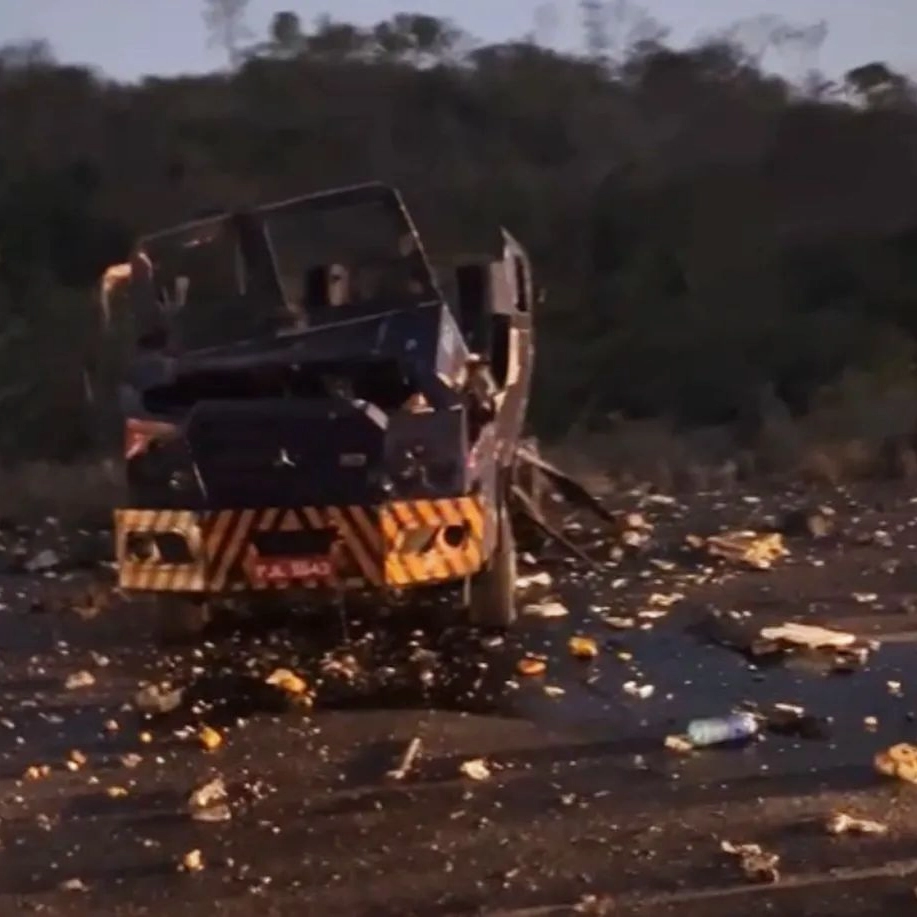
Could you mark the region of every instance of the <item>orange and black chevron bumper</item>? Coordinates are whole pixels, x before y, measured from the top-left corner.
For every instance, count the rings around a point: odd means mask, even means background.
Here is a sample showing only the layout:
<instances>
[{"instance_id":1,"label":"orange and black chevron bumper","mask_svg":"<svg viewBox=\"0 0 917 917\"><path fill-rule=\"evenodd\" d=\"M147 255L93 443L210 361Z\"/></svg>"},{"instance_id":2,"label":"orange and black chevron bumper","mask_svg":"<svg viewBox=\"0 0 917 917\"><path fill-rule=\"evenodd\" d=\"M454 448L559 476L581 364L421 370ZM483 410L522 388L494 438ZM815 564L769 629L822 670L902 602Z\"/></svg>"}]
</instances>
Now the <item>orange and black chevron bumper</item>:
<instances>
[{"instance_id":1,"label":"orange and black chevron bumper","mask_svg":"<svg viewBox=\"0 0 917 917\"><path fill-rule=\"evenodd\" d=\"M116 555L120 587L131 590L217 593L297 587L328 587L338 590L374 588L401 588L456 580L478 571L492 549L495 529L492 510L479 495L455 498L388 503L375 507L314 507L241 509L201 512L181 510L122 509L115 512Z\"/></svg>"}]
</instances>

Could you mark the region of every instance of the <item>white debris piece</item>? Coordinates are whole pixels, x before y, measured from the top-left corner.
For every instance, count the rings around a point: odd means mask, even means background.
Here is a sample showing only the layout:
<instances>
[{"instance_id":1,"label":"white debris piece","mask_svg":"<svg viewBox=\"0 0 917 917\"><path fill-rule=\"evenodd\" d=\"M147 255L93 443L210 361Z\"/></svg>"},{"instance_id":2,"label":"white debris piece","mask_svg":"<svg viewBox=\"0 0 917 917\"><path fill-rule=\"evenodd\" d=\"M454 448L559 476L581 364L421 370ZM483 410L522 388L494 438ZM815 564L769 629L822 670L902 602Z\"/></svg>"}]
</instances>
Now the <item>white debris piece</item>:
<instances>
[{"instance_id":1,"label":"white debris piece","mask_svg":"<svg viewBox=\"0 0 917 917\"><path fill-rule=\"evenodd\" d=\"M840 812L832 815L826 822L826 829L828 833L835 835L850 833L880 835L888 833L887 825L871 820L858 818L850 816L845 813Z\"/></svg>"},{"instance_id":2,"label":"white debris piece","mask_svg":"<svg viewBox=\"0 0 917 917\"><path fill-rule=\"evenodd\" d=\"M694 750L694 745L687 736L681 735L670 735L665 738L664 744L666 748L672 751L683 754L688 753Z\"/></svg>"},{"instance_id":3,"label":"white debris piece","mask_svg":"<svg viewBox=\"0 0 917 917\"><path fill-rule=\"evenodd\" d=\"M463 775L477 781L482 781L490 778L491 772L485 760L481 758L466 761L461 764L460 770Z\"/></svg>"},{"instance_id":4,"label":"white debris piece","mask_svg":"<svg viewBox=\"0 0 917 917\"><path fill-rule=\"evenodd\" d=\"M421 740L418 736L414 736L410 741L399 761L396 767L387 772L388 779L397 780L404 780L410 771L421 749Z\"/></svg>"},{"instance_id":5,"label":"white debris piece","mask_svg":"<svg viewBox=\"0 0 917 917\"><path fill-rule=\"evenodd\" d=\"M825 648L846 648L855 644L856 636L850 633L833 630L818 626L788 622L778 626L762 628L760 635L762 639L768 641L780 641L797 645L805 646L812 649Z\"/></svg>"},{"instance_id":6,"label":"white debris piece","mask_svg":"<svg viewBox=\"0 0 917 917\"><path fill-rule=\"evenodd\" d=\"M551 586L553 581L551 575L546 570L541 572L524 575L517 577L516 582L516 589L522 591L537 587L547 588Z\"/></svg>"},{"instance_id":7,"label":"white debris piece","mask_svg":"<svg viewBox=\"0 0 917 917\"><path fill-rule=\"evenodd\" d=\"M25 569L29 572L34 573L46 571L56 568L61 562L59 555L54 551L50 549L46 549L41 551L25 563Z\"/></svg>"},{"instance_id":8,"label":"white debris piece","mask_svg":"<svg viewBox=\"0 0 917 917\"><path fill-rule=\"evenodd\" d=\"M73 892L86 892L89 890L85 883L80 878L74 878L63 881L59 886L61 890Z\"/></svg>"},{"instance_id":9,"label":"white debris piece","mask_svg":"<svg viewBox=\"0 0 917 917\"><path fill-rule=\"evenodd\" d=\"M166 714L175 710L181 705L183 697L183 690L179 688L172 690L156 684L151 684L143 687L135 694L134 705L140 712L148 714Z\"/></svg>"},{"instance_id":10,"label":"white debris piece","mask_svg":"<svg viewBox=\"0 0 917 917\"><path fill-rule=\"evenodd\" d=\"M91 686L95 684L95 677L89 672L84 670L73 673L67 676L65 683L65 689L72 690Z\"/></svg>"},{"instance_id":11,"label":"white debris piece","mask_svg":"<svg viewBox=\"0 0 917 917\"><path fill-rule=\"evenodd\" d=\"M568 615L569 611L563 604L557 601L549 601L545 602L528 604L523 607L523 614L527 616L548 619L560 618Z\"/></svg>"},{"instance_id":12,"label":"white debris piece","mask_svg":"<svg viewBox=\"0 0 917 917\"><path fill-rule=\"evenodd\" d=\"M643 699L647 699L653 695L655 690L654 686L650 684L639 685L636 681L629 681L622 686L624 691L631 696Z\"/></svg>"},{"instance_id":13,"label":"white debris piece","mask_svg":"<svg viewBox=\"0 0 917 917\"><path fill-rule=\"evenodd\" d=\"M778 865L780 860L779 855L766 851L757 844L735 844L725 839L721 844L721 849L726 853L739 858L741 867L746 877L750 881L772 883L779 881Z\"/></svg>"},{"instance_id":14,"label":"white debris piece","mask_svg":"<svg viewBox=\"0 0 917 917\"><path fill-rule=\"evenodd\" d=\"M192 791L188 804L191 816L194 820L204 822L220 822L229 821L232 816L231 810L226 802L227 792L224 781L220 776Z\"/></svg>"},{"instance_id":15,"label":"white debris piece","mask_svg":"<svg viewBox=\"0 0 917 917\"><path fill-rule=\"evenodd\" d=\"M655 593L651 594L648 600L648 605L660 608L669 608L686 598L683 593L674 592L669 594L663 593Z\"/></svg>"}]
</instances>

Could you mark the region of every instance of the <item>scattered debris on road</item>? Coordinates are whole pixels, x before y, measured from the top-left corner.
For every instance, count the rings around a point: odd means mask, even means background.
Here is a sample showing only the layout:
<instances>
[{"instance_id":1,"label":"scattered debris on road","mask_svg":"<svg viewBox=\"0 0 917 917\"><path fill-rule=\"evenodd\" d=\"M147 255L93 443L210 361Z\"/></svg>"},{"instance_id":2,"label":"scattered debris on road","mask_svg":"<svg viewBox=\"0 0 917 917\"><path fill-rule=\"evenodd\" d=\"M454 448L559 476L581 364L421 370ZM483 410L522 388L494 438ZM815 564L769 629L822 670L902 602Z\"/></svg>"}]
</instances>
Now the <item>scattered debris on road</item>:
<instances>
[{"instance_id":1,"label":"scattered debris on road","mask_svg":"<svg viewBox=\"0 0 917 917\"><path fill-rule=\"evenodd\" d=\"M60 883L59 887L62 891L71 892L88 892L89 890L88 886L79 878L71 878Z\"/></svg>"},{"instance_id":2,"label":"scattered debris on road","mask_svg":"<svg viewBox=\"0 0 917 917\"><path fill-rule=\"evenodd\" d=\"M204 862L202 853L199 849L195 849L184 854L179 865L179 871L190 872L188 873L201 872L204 868Z\"/></svg>"},{"instance_id":3,"label":"scattered debris on road","mask_svg":"<svg viewBox=\"0 0 917 917\"><path fill-rule=\"evenodd\" d=\"M568 641L568 647L569 651L575 658L587 660L596 658L599 654L599 648L597 643L593 638L584 636L571 636Z\"/></svg>"},{"instance_id":4,"label":"scattered debris on road","mask_svg":"<svg viewBox=\"0 0 917 917\"><path fill-rule=\"evenodd\" d=\"M724 839L721 844L721 849L728 854L739 858L741 868L745 876L749 881L770 884L778 882L780 877L778 869L780 858L777 854L763 850L760 845L752 843L746 844L735 844Z\"/></svg>"},{"instance_id":5,"label":"scattered debris on road","mask_svg":"<svg viewBox=\"0 0 917 917\"><path fill-rule=\"evenodd\" d=\"M602 621L614 630L626 630L633 629L636 625L636 619L632 617L610 616L603 616Z\"/></svg>"},{"instance_id":6,"label":"scattered debris on road","mask_svg":"<svg viewBox=\"0 0 917 917\"><path fill-rule=\"evenodd\" d=\"M41 551L26 562L24 566L25 570L30 573L39 573L49 571L55 569L61 565L61 557L53 549L46 549Z\"/></svg>"},{"instance_id":7,"label":"scattered debris on road","mask_svg":"<svg viewBox=\"0 0 917 917\"><path fill-rule=\"evenodd\" d=\"M696 629L703 637L729 649L735 650L752 659L773 655L781 651L776 642L764 640L760 634L760 627L747 617L731 612L723 612L716 610L710 613L698 624Z\"/></svg>"},{"instance_id":8,"label":"scattered debris on road","mask_svg":"<svg viewBox=\"0 0 917 917\"><path fill-rule=\"evenodd\" d=\"M695 625L694 629L705 638L753 659L802 653L824 653L830 671L841 673L853 671L868 660L870 647L859 642L854 634L817 625L786 622L777 625L759 626L750 614L713 611Z\"/></svg>"},{"instance_id":9,"label":"scattered debris on road","mask_svg":"<svg viewBox=\"0 0 917 917\"><path fill-rule=\"evenodd\" d=\"M826 822L825 827L828 834L837 835L848 833L878 835L885 835L888 831L887 825L873 820L857 818L842 812L838 812L830 816Z\"/></svg>"},{"instance_id":10,"label":"scattered debris on road","mask_svg":"<svg viewBox=\"0 0 917 917\"><path fill-rule=\"evenodd\" d=\"M760 570L770 569L774 562L790 554L784 544L782 535L776 532L763 534L752 531L734 531L706 537L688 534L685 541L690 548L705 553L708 557L725 560L734 564Z\"/></svg>"},{"instance_id":11,"label":"scattered debris on road","mask_svg":"<svg viewBox=\"0 0 917 917\"><path fill-rule=\"evenodd\" d=\"M174 711L181 706L184 695L184 690L180 688L173 689L168 685L149 684L142 687L134 696L134 705L139 712L148 715L164 715Z\"/></svg>"},{"instance_id":12,"label":"scattered debris on road","mask_svg":"<svg viewBox=\"0 0 917 917\"><path fill-rule=\"evenodd\" d=\"M241 794L263 781L267 789L251 790L253 801L277 793L298 812L335 780L349 795L351 778L362 788L366 763L352 752L364 737L334 718L371 702L371 743L392 748L391 760L375 761L370 780L408 781L390 790L409 805L417 772L423 772L428 744L449 762L461 802L450 819L474 825L478 813L470 801L483 791L497 803L484 820L497 825L508 775L538 782L556 780L552 756L529 754L529 733L503 738L501 724L481 739L465 711L519 715L533 723L607 728L616 753L651 787L659 779L713 787L736 774L763 772L782 793L783 761L815 773L835 765L861 767L863 741L880 744L872 733L912 736L914 689L907 680L910 624L897 610L917 611L906 575L889 582L871 550L856 552L846 518L841 539L809 545L788 541L799 560L765 576L739 552L727 577L710 561L695 569L646 555L597 573L532 573L518 578L519 604L530 618L569 618L557 626L534 619L516 635L491 636L421 623L401 630L349 613L343 638L332 620L329 644L323 629L222 634L219 629L202 644L137 668L108 636L109 621L89 623L84 632L107 635L94 649L71 634L83 625L61 608L63 625L40 654L26 640L20 679L36 691L2 723L16 795L36 809L41 838L69 818L57 799L75 793L126 823L136 810L177 810L189 834L182 845L159 851L168 868L215 873L261 876L260 850L243 864L224 859L252 822L283 836L287 824L270 809L242 819ZM837 810L856 805L885 818L881 786L858 802L839 796L826 807L820 779L805 782L806 805L793 809L811 836L788 840L781 852L808 873L887 853L883 842L903 816L888 824ZM772 525L794 495L756 510L753 523L734 513L730 494L700 522L669 512L653 532L660 555L680 545L685 531ZM778 882L781 857L765 849L785 826L770 808L759 844L723 843L719 867L737 882ZM874 755L878 774L917 784L917 745L897 744ZM598 805L621 787L604 785L593 800L571 771L549 791L574 812ZM723 818L740 813L726 830L683 820L691 831L737 834L751 808L728 791L722 801ZM77 856L52 870L47 887L52 893L63 875L85 875L94 896L107 883ZM704 620L719 642L742 650L745 660L683 639L682 628ZM304 792L289 755L292 742L321 762L316 780ZM847 682L822 677L876 649L867 639L884 640L872 663ZM464 717L454 732L450 718L424 720L423 745L410 718L422 709L460 710ZM278 716L311 701L318 689L323 703L313 717ZM134 714L167 714L184 707L181 722L145 722ZM231 822L233 840L224 852L202 845L223 839L222 822ZM834 580L811 568L837 551ZM58 697L65 678L69 689L100 684L99 692ZM22 615L23 626L49 629L55 618ZM872 504L866 501L859 524L875 529ZM213 752L225 743L232 754L198 757L197 744ZM516 883L526 881L524 867L500 871ZM889 525L903 552L907 530ZM830 739L835 732L839 742L806 745L796 739ZM161 845L152 830L142 844L151 850ZM32 583L14 583L29 602ZM611 713L599 719L588 697ZM276 749L277 767L259 754ZM821 533L797 531L801 538L823 539ZM593 864L582 868L591 881L598 874ZM808 861L803 843L819 846ZM520 762L503 771L503 755ZM660 860L669 847L651 847Z\"/></svg>"},{"instance_id":13,"label":"scattered debris on road","mask_svg":"<svg viewBox=\"0 0 917 917\"><path fill-rule=\"evenodd\" d=\"M639 684L635 681L627 681L622 687L625 692L630 696L644 700L650 698L655 693L655 687L651 684Z\"/></svg>"},{"instance_id":14,"label":"scattered debris on road","mask_svg":"<svg viewBox=\"0 0 917 917\"><path fill-rule=\"evenodd\" d=\"M619 514L615 524L617 543L611 550L610 555L612 560L619 560L627 553L639 552L647 548L652 537L654 527L642 514L634 512Z\"/></svg>"},{"instance_id":15,"label":"scattered debris on road","mask_svg":"<svg viewBox=\"0 0 917 917\"><path fill-rule=\"evenodd\" d=\"M830 733L828 720L807 713L803 707L785 703L777 703L763 716L767 731L780 735L793 736L810 739L823 739L828 737Z\"/></svg>"},{"instance_id":16,"label":"scattered debris on road","mask_svg":"<svg viewBox=\"0 0 917 917\"><path fill-rule=\"evenodd\" d=\"M409 742L396 767L387 772L387 777L392 780L401 781L405 779L409 773L421 749L421 740L418 736L414 736Z\"/></svg>"},{"instance_id":17,"label":"scattered debris on road","mask_svg":"<svg viewBox=\"0 0 917 917\"><path fill-rule=\"evenodd\" d=\"M84 670L70 674L65 681L65 688L68 690L74 690L93 686L96 680L92 673Z\"/></svg>"},{"instance_id":18,"label":"scattered debris on road","mask_svg":"<svg viewBox=\"0 0 917 917\"><path fill-rule=\"evenodd\" d=\"M361 667L359 661L351 652L331 652L324 657L321 663L320 670L323 675L338 677L348 682L353 682L361 675Z\"/></svg>"},{"instance_id":19,"label":"scattered debris on road","mask_svg":"<svg viewBox=\"0 0 917 917\"><path fill-rule=\"evenodd\" d=\"M203 822L225 822L231 819L232 813L227 801L228 795L224 780L219 776L194 790L189 798L188 807L193 820Z\"/></svg>"},{"instance_id":20,"label":"scattered debris on road","mask_svg":"<svg viewBox=\"0 0 917 917\"><path fill-rule=\"evenodd\" d=\"M534 573L518 576L515 585L518 592L525 592L535 588L550 588L554 580L547 571L542 571Z\"/></svg>"},{"instance_id":21,"label":"scattered debris on road","mask_svg":"<svg viewBox=\"0 0 917 917\"><path fill-rule=\"evenodd\" d=\"M592 894L587 894L582 896L572 909L575 914L581 914L587 917L604 917L613 913L615 909L615 904L611 897L604 895L600 896Z\"/></svg>"},{"instance_id":22,"label":"scattered debris on road","mask_svg":"<svg viewBox=\"0 0 917 917\"><path fill-rule=\"evenodd\" d=\"M208 726L203 726L198 733L198 739L203 748L208 751L214 751L222 745L223 741L222 735L216 730Z\"/></svg>"},{"instance_id":23,"label":"scattered debris on road","mask_svg":"<svg viewBox=\"0 0 917 917\"><path fill-rule=\"evenodd\" d=\"M874 767L880 774L896 778L911 783L917 783L917 747L906 743L900 743L877 753L874 757Z\"/></svg>"},{"instance_id":24,"label":"scattered debris on road","mask_svg":"<svg viewBox=\"0 0 917 917\"><path fill-rule=\"evenodd\" d=\"M530 617L536 617L546 619L552 619L565 617L569 615L569 609L559 601L552 600L538 603L530 603L523 606L522 611L523 615Z\"/></svg>"},{"instance_id":25,"label":"scattered debris on road","mask_svg":"<svg viewBox=\"0 0 917 917\"><path fill-rule=\"evenodd\" d=\"M790 512L785 516L781 529L783 534L789 537L800 536L806 536L815 539L823 539L832 533L835 523L835 511L829 507L823 506L816 509L797 509Z\"/></svg>"},{"instance_id":26,"label":"scattered debris on road","mask_svg":"<svg viewBox=\"0 0 917 917\"><path fill-rule=\"evenodd\" d=\"M312 707L314 697L306 680L287 668L278 668L267 677L266 684L277 688L286 694L288 698L294 700L299 706Z\"/></svg>"},{"instance_id":27,"label":"scattered debris on road","mask_svg":"<svg viewBox=\"0 0 917 917\"><path fill-rule=\"evenodd\" d=\"M695 746L686 735L670 735L665 738L664 743L665 747L670 750L682 754L686 754L694 751Z\"/></svg>"},{"instance_id":28,"label":"scattered debris on road","mask_svg":"<svg viewBox=\"0 0 917 917\"><path fill-rule=\"evenodd\" d=\"M65 765L68 769L75 772L80 769L88 763L88 759L85 754L84 754L78 750L72 750L70 753Z\"/></svg>"},{"instance_id":29,"label":"scattered debris on road","mask_svg":"<svg viewBox=\"0 0 917 917\"><path fill-rule=\"evenodd\" d=\"M488 780L491 776L491 772L486 762L483 758L478 758L465 761L460 766L460 772L465 776L473 780L479 781Z\"/></svg>"},{"instance_id":30,"label":"scattered debris on road","mask_svg":"<svg viewBox=\"0 0 917 917\"><path fill-rule=\"evenodd\" d=\"M517 670L520 675L527 676L538 676L545 673L547 666L544 659L530 656L526 656L517 662Z\"/></svg>"},{"instance_id":31,"label":"scattered debris on road","mask_svg":"<svg viewBox=\"0 0 917 917\"><path fill-rule=\"evenodd\" d=\"M778 626L761 628L760 637L765 641L804 647L811 650L830 649L845 649L851 647L856 641L855 634L833 630L819 626L803 624L792 622L787 622Z\"/></svg>"}]
</instances>

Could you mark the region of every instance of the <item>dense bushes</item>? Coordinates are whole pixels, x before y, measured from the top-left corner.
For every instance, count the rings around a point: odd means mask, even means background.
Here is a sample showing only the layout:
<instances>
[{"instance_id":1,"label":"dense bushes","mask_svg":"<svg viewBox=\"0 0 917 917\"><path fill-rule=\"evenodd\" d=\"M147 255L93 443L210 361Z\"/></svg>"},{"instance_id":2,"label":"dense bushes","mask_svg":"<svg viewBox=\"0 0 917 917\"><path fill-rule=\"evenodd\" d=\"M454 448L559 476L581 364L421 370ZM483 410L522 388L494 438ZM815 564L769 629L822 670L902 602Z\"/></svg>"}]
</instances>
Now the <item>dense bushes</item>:
<instances>
[{"instance_id":1,"label":"dense bushes","mask_svg":"<svg viewBox=\"0 0 917 917\"><path fill-rule=\"evenodd\" d=\"M755 68L736 47L714 43L681 52L643 41L616 63L561 55L529 42L477 48L449 24L425 17L401 17L368 30L327 22L308 34L286 13L276 19L270 38L247 53L235 48L236 67L229 73L121 85L19 48L0 52L0 394L2 455L71 458L93 446L97 427L86 393L109 392L100 361L93 283L106 264L124 257L131 234L213 207L297 193L327 185L379 177L401 185L432 248L472 247L475 234L496 221L506 223L530 247L549 297L539 317L539 372L534 422L547 435L603 427L610 413L668 418L675 427L735 422L741 431L759 426L761 393L769 390L797 414L812 410L823 389L856 372L898 388L910 379L917 326L917 114L909 84L879 64L857 69L842 87L811 79L805 92Z\"/></svg>"}]
</instances>

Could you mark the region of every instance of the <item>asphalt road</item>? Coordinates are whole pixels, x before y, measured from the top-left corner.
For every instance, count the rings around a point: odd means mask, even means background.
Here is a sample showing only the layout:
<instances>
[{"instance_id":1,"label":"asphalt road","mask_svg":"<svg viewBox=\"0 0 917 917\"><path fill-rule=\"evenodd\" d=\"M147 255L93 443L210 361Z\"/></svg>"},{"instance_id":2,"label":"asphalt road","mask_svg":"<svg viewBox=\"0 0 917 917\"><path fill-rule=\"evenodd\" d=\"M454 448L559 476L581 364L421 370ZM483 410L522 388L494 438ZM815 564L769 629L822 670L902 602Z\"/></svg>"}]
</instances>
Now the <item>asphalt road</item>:
<instances>
[{"instance_id":1,"label":"asphalt road","mask_svg":"<svg viewBox=\"0 0 917 917\"><path fill-rule=\"evenodd\" d=\"M571 613L559 619L525 618L517 633L501 641L467 633L442 610L369 610L347 620L303 616L270 626L262 621L214 632L195 646L160 648L144 604L117 601L93 617L34 601L68 576L6 575L0 587L0 914L93 915L541 915L594 913L706 915L917 913L917 788L875 774L872 755L892 743L915 739L917 612L917 570L912 505L908 492L874 489L823 497L837 509L838 532L825 540L789 539L791 555L770 571L709 573L672 553L685 533L761 527L796 501L792 494L695 496L689 506L645 505L641 510L657 527L647 552L596 573L553 566L557 591ZM797 655L759 665L704 638L695 627L711 609L742 611L755 626L795 619L839 627L881 641L865 664L848 674L829 673L819 655ZM748 745L677 754L662 743L694 717L721 715L746 702L799 704L830 723L821 738L768 734ZM721 841L758 844L781 857L777 884L750 883ZM200 823L188 814L190 792L218 775L226 782L230 820ZM141 682L167 679L185 690L178 710L149 719L132 702ZM296 670L316 692L309 711L263 683L277 666ZM823 820L835 810L879 820L890 830L878 836L828 835ZM595 636L602 651L592 663L571 658L566 642L573 633ZM662 616L643 616L631 629L613 630L601 618L651 612L675 593L682 595ZM421 752L403 781L387 777L414 736ZM544 655L546 673L524 677L515 668L525 652ZM461 773L462 762L484 758L491 776L476 781ZM206 752L197 737L205 724L221 734L221 747ZM622 687L630 681L655 689L649 698L634 697ZM68 676L89 671L93 684L68 688ZM203 869L181 869L183 858L197 850ZM42 532L33 549L54 540Z\"/></svg>"}]
</instances>

